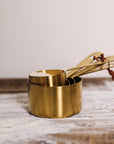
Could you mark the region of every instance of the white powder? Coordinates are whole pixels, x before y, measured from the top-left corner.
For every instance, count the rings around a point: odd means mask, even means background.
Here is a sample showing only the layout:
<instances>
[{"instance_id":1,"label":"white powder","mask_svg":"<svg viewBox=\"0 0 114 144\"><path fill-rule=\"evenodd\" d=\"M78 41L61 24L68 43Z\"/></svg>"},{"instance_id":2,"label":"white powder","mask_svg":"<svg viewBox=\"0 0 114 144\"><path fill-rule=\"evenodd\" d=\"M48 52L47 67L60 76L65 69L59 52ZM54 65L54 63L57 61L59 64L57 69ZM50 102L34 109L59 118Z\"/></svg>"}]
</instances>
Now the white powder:
<instances>
[{"instance_id":1,"label":"white powder","mask_svg":"<svg viewBox=\"0 0 114 144\"><path fill-rule=\"evenodd\" d=\"M29 75L32 76L36 76L41 77L52 76L50 74L41 72L33 72Z\"/></svg>"},{"instance_id":2,"label":"white powder","mask_svg":"<svg viewBox=\"0 0 114 144\"><path fill-rule=\"evenodd\" d=\"M71 117L58 119L40 118L29 114L27 110L28 104L28 95L27 93L5 94L0 94L0 144L17 144L23 143L28 144L38 142L44 143L55 144L59 143L60 140L67 144L75 142L74 141L73 139L69 137L69 141L67 138L62 139L64 138L61 137L57 139L57 138L54 134L62 133L67 135L72 134L89 135L90 133L95 135L96 134L102 134L107 133L114 132L114 83L111 82L113 81L103 81L103 85L100 81L98 86L97 83L98 81L95 82L94 80L90 82L86 82L83 87L83 107L82 111L78 114ZM93 130L90 129L90 125L91 126ZM98 129L101 128L101 130Z\"/></svg>"}]
</instances>

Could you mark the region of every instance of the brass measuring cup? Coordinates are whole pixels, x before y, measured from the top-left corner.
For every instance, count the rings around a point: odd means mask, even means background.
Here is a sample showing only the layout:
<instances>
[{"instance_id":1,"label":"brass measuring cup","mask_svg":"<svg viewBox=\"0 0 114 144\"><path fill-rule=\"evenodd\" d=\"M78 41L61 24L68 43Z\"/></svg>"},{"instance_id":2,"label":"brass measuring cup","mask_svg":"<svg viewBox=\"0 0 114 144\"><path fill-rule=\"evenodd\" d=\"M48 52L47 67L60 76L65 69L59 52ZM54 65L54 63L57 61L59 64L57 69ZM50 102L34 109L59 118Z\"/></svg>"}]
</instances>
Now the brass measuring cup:
<instances>
[{"instance_id":1,"label":"brass measuring cup","mask_svg":"<svg viewBox=\"0 0 114 144\"><path fill-rule=\"evenodd\" d=\"M107 63L110 61L114 61L114 56L109 57L107 57L111 59L104 62L96 62L93 60L93 56L99 56L103 53L99 52L94 52L96 53L93 53L87 57L75 67L67 70L66 71L62 70L60 70L59 69L60 73L58 73L58 70L48 70L39 71L37 72L42 72L46 73L49 72L48 74L50 75L43 77L33 75L29 75L29 82L28 80L29 86L29 112L36 116L43 117L58 118L70 116L76 114L80 112L82 107L82 81L80 77L78 77L78 76L86 74L92 72L108 68L106 64ZM64 74L62 78L61 73ZM60 76L58 79L57 75L60 75ZM59 86L58 81L60 81L60 85ZM110 66L113 67L114 65ZM68 73L66 72L69 71ZM49 76L52 75L51 77ZM54 78L55 75L55 80ZM66 83L67 80L67 85Z\"/></svg>"},{"instance_id":2,"label":"brass measuring cup","mask_svg":"<svg viewBox=\"0 0 114 144\"><path fill-rule=\"evenodd\" d=\"M80 112L82 107L82 81L80 77L77 77L77 79L75 83L73 82L72 84L60 86L52 86L54 87L46 86L42 86L35 84L31 84L33 83L29 82L29 112L34 115L36 116L48 118L61 118L70 116Z\"/></svg>"},{"instance_id":3,"label":"brass measuring cup","mask_svg":"<svg viewBox=\"0 0 114 144\"><path fill-rule=\"evenodd\" d=\"M66 84L66 72L64 70L60 70L56 69L58 70L54 69L56 70L43 70L34 72L29 75L29 81L34 84L37 84L43 86L51 86L49 87L57 86L61 86Z\"/></svg>"},{"instance_id":4,"label":"brass measuring cup","mask_svg":"<svg viewBox=\"0 0 114 144\"><path fill-rule=\"evenodd\" d=\"M61 86L69 83L67 82L69 81L68 79L70 79L70 84L71 82L72 84L72 80L69 78L72 78L80 75L90 70L94 67L96 66L86 67L85 68L86 69L81 69L85 67L83 66L86 65L90 65L93 61L93 59L90 59L91 57L95 55L96 56L100 56L101 52L95 52L93 53L80 62L76 67L69 69L65 71L66 70L60 70L56 69L52 70L43 70L34 72L29 75L29 81L34 84L37 84L43 86L51 86L49 87L57 86ZM66 73L66 71L67 71L70 70L70 72ZM40 74L42 75L39 75Z\"/></svg>"}]
</instances>

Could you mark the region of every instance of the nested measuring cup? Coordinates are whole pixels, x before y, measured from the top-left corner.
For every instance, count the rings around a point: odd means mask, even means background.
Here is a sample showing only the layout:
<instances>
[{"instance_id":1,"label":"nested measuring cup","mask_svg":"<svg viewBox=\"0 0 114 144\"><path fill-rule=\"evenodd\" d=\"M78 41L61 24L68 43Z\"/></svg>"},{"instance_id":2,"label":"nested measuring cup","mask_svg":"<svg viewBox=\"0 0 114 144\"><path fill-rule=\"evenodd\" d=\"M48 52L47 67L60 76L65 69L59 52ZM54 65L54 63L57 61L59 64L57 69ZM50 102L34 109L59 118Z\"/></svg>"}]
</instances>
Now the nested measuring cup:
<instances>
[{"instance_id":1,"label":"nested measuring cup","mask_svg":"<svg viewBox=\"0 0 114 144\"><path fill-rule=\"evenodd\" d=\"M29 81L34 84L37 84L43 86L51 86L49 87L57 86L61 86L66 84L66 72L63 70L53 69L55 70L44 70L33 72L29 75Z\"/></svg>"},{"instance_id":2,"label":"nested measuring cup","mask_svg":"<svg viewBox=\"0 0 114 144\"><path fill-rule=\"evenodd\" d=\"M46 70L38 71L29 75L29 80L28 84L29 90L29 112L33 114L34 115L41 117L45 117L58 118L70 116L72 115L80 112L82 105L82 81L80 77L76 77L79 75L82 75L89 72L89 71L93 71L93 68L95 71L99 70L99 64L101 65L102 63L97 62L94 64L93 56L100 56L101 54L100 52L97 52L93 53L82 61L77 67L71 68L69 73L67 73L63 70ZM67 71L70 69L66 70ZM67 81L67 85L66 83Z\"/></svg>"}]
</instances>

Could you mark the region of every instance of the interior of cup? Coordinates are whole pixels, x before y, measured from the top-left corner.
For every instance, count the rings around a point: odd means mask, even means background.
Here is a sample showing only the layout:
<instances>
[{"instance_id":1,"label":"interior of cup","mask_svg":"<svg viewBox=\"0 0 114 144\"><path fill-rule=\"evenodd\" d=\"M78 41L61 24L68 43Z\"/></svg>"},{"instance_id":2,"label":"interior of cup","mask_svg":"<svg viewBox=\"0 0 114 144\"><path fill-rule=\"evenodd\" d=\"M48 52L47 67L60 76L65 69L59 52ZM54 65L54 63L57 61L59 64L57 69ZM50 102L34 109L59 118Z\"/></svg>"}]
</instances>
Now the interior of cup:
<instances>
[{"instance_id":1,"label":"interior of cup","mask_svg":"<svg viewBox=\"0 0 114 144\"><path fill-rule=\"evenodd\" d=\"M73 78L76 84L77 83L81 81L81 78L77 76Z\"/></svg>"}]
</instances>

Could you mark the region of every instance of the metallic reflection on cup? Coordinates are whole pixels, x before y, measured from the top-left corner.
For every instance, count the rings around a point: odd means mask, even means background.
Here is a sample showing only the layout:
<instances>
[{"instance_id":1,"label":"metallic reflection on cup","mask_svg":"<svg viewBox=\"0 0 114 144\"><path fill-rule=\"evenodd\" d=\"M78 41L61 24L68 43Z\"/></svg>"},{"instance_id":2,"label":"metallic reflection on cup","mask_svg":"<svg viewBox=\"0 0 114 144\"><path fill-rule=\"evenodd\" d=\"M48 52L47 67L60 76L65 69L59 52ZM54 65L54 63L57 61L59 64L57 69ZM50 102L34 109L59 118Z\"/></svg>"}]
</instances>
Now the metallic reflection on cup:
<instances>
[{"instance_id":1,"label":"metallic reflection on cup","mask_svg":"<svg viewBox=\"0 0 114 144\"><path fill-rule=\"evenodd\" d=\"M41 85L31 83L30 79L28 83L29 87L29 112L33 114L34 115L41 117L56 118L58 118L70 116L80 112L80 111L82 107L82 81L80 77L77 77L77 79L75 83L73 79L72 83L73 81L74 83L71 84L71 79L70 78L70 83L69 85L57 86L52 87L48 86L39 86Z\"/></svg>"},{"instance_id":2,"label":"metallic reflection on cup","mask_svg":"<svg viewBox=\"0 0 114 144\"><path fill-rule=\"evenodd\" d=\"M42 70L40 71L34 72L29 75L29 81L31 81L31 83L36 84L43 86L51 86L49 87L57 86L61 86L66 84L66 72L63 70Z\"/></svg>"}]
</instances>

